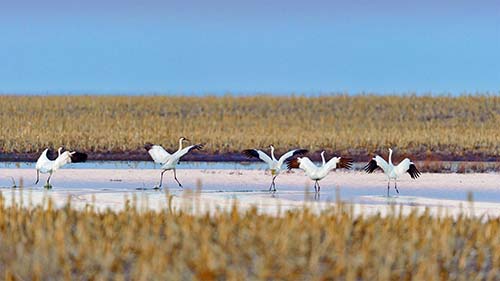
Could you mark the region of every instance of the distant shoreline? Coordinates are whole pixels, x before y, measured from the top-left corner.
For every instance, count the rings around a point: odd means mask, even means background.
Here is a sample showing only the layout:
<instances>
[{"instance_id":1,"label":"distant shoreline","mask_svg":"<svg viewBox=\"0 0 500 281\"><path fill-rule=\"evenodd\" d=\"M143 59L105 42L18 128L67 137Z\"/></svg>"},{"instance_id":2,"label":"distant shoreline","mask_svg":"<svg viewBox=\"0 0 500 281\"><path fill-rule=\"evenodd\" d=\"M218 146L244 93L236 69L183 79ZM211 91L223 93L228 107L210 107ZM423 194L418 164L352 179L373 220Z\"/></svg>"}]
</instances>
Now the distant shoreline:
<instances>
[{"instance_id":1,"label":"distant shoreline","mask_svg":"<svg viewBox=\"0 0 500 281\"><path fill-rule=\"evenodd\" d=\"M446 152L433 152L431 156L425 153L406 154L393 157L396 162L407 157L415 161L459 161L482 162L500 162L500 155L477 154L471 153L461 155L457 155ZM260 161L255 159L249 159L239 152L227 152L223 153L213 152L197 152L186 155L182 160L186 161L215 162L255 162ZM135 151L113 152L89 152L89 161L152 161L147 152L143 150ZM39 158L39 153L0 153L0 162L34 162ZM327 152L327 158L334 156L342 156L350 158L357 162L363 162L368 161L372 158L374 154L368 154L364 151L352 151L348 153L336 152ZM306 155L314 161L321 161L320 150L312 153ZM385 155L383 152L381 155Z\"/></svg>"}]
</instances>

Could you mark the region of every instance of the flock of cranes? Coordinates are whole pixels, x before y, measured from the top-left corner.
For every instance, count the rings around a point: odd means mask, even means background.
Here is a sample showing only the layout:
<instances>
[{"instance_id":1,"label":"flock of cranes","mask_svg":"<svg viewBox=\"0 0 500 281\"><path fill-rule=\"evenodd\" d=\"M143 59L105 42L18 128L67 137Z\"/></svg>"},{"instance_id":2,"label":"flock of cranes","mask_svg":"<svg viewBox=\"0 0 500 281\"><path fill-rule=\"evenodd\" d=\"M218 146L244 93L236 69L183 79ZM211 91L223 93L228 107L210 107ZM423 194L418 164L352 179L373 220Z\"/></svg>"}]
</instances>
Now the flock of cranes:
<instances>
[{"instance_id":1,"label":"flock of cranes","mask_svg":"<svg viewBox=\"0 0 500 281\"><path fill-rule=\"evenodd\" d=\"M298 168L304 171L306 176L314 181L314 188L316 192L320 192L319 181L326 177L330 171L337 169L351 169L353 161L351 159L343 157L333 157L326 162L325 151L321 152L322 164L318 166L312 162L309 158L304 156L309 151L305 149L295 149L287 152L277 159L274 154L274 148L271 144L270 149L270 156L261 150L255 149L248 149L241 152L249 158L257 158L266 163L272 175L272 181L268 191L276 191L276 187L275 180L282 170L285 163L288 170ZM203 148L203 144L196 144L183 147L184 142L188 142L188 139L181 137L179 140L179 147L177 151L172 154L168 152L161 146L148 143L144 146L154 162L161 165L161 171L159 184L153 188L161 190L163 182L163 176L166 171L172 170L174 178L181 189L182 185L177 178L176 173L176 167L181 158L193 150L199 150ZM65 151L61 146L57 151L57 155L51 149L45 149L37 161L36 166L37 178L35 184L39 182L39 174L49 174L44 188L51 188L50 180L54 172L69 163L85 162L87 159L87 154L75 151ZM387 196L389 196L390 184L391 180L394 181L394 188L398 194L397 180L407 172L413 180L417 178L421 175L414 163L407 158L401 161L398 165L394 165L392 161L392 149L389 149L389 153L388 162L380 156L376 155L363 169L368 173L372 173L379 168L387 177L388 181L387 190Z\"/></svg>"}]
</instances>

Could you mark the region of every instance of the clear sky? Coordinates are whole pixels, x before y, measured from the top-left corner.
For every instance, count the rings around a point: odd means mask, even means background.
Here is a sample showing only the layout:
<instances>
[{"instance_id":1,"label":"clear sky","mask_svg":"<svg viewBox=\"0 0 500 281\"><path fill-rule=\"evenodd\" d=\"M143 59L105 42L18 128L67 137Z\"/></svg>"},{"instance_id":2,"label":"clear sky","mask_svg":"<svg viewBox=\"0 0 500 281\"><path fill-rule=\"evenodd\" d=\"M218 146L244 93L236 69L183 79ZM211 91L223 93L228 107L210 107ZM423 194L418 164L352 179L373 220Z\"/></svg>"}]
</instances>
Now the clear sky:
<instances>
[{"instance_id":1,"label":"clear sky","mask_svg":"<svg viewBox=\"0 0 500 281\"><path fill-rule=\"evenodd\" d=\"M257 93L280 93L375 92L379 93L412 92L455 93L485 91L500 93L500 1L462 1L458 0L388 1L296 1L292 0L258 1L189 1L89 0L83 1L65 0L29 1L3 1L0 6L0 93L122 93L131 94L154 93L190 94Z\"/></svg>"}]
</instances>

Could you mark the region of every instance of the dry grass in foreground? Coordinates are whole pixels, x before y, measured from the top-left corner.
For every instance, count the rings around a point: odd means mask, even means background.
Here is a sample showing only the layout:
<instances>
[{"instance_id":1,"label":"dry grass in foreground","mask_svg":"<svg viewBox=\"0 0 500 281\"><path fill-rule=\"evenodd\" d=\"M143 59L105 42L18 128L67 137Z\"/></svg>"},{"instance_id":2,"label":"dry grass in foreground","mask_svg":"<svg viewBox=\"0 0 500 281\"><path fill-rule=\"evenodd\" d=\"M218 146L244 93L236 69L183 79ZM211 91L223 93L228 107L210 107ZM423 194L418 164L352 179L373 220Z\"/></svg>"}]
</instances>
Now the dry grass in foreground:
<instances>
[{"instance_id":1,"label":"dry grass in foreground","mask_svg":"<svg viewBox=\"0 0 500 281\"><path fill-rule=\"evenodd\" d=\"M43 207L22 208L18 206L8 207L2 196L0 202L0 270L6 280L53 280L57 279L100 280L258 280L282 279L295 280L500 280L500 219L433 217L427 214L402 216L397 213L384 217L353 217L349 209L337 207L316 215L306 209L287 212L278 217L258 214L255 209L245 212L238 211L236 205L230 212L220 212L210 215L193 215L179 211L140 211L129 205L124 211L116 212L111 211L97 212L90 208L78 211L69 206L54 210L50 201Z\"/></svg>"},{"instance_id":2,"label":"dry grass in foreground","mask_svg":"<svg viewBox=\"0 0 500 281\"><path fill-rule=\"evenodd\" d=\"M0 138L0 153L29 153L38 152L48 146L65 146L97 153L141 152L147 158L142 146L147 141L163 144L168 148L176 149L179 136L186 136L196 142L206 143L205 153L225 153L238 152L246 148L276 146L280 152L290 148L301 147L314 151L324 150L353 155L357 154L365 156L377 150L387 154L386 147L398 147L398 154L431 155L476 155L498 157L500 153L500 96L421 97L373 96L276 97L266 96L232 97L172 97L76 96L22 97L0 96L0 123L2 127Z\"/></svg>"}]
</instances>

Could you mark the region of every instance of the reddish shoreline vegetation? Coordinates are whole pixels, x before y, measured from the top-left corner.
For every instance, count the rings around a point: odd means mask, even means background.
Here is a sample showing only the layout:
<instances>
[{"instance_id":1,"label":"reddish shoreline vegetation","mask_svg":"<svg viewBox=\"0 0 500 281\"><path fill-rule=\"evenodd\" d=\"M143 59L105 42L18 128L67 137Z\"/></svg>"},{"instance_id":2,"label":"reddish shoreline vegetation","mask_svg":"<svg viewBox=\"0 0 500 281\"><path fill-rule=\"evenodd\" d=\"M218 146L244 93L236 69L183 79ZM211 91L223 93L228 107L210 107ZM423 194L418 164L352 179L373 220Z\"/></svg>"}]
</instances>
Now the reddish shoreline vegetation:
<instances>
[{"instance_id":1,"label":"reddish shoreline vegetation","mask_svg":"<svg viewBox=\"0 0 500 281\"><path fill-rule=\"evenodd\" d=\"M452 172L460 173L489 172L495 172L500 171L500 160L489 157L482 158L474 157L434 157L423 158L416 155L403 155L394 157L395 162L398 162L406 157L410 157L418 165L418 169L422 172L449 173ZM193 152L183 157L182 161L219 162L258 162L261 160L255 159L249 159L240 153L209 154L209 153ZM89 155L90 161L151 161L150 156L144 151L140 150L135 152L111 153L109 154L97 153ZM0 162L35 162L39 155L38 153L20 154L11 153L0 155ZM349 154L349 157L353 158L354 162L363 163L368 162L371 157L366 155L359 155ZM308 156L315 161L320 161L320 151L313 153L309 153ZM347 154L333 153L330 155L345 155ZM382 151L381 155L386 155Z\"/></svg>"},{"instance_id":2,"label":"reddish shoreline vegetation","mask_svg":"<svg viewBox=\"0 0 500 281\"><path fill-rule=\"evenodd\" d=\"M267 149L271 143L276 147L278 153L293 148L302 147L312 151L312 159L319 160L319 151L326 150L328 154L346 155L359 162L367 161L375 153L385 155L389 146L397 149L395 158L408 156L413 159L423 161L500 161L500 96L461 96L457 97L405 96L367 96L284 97L262 96L232 97L173 97L155 96L139 97L117 96L2 96L0 100L2 132L0 136L0 161L34 161L42 150L48 146L56 147L60 146L89 152L89 160L150 160L142 147L147 141L164 145L168 149L176 149L178 137L185 136L197 143L205 143L205 150L186 156L187 161L242 161L246 159L239 151L248 148L258 148Z\"/></svg>"}]
</instances>

